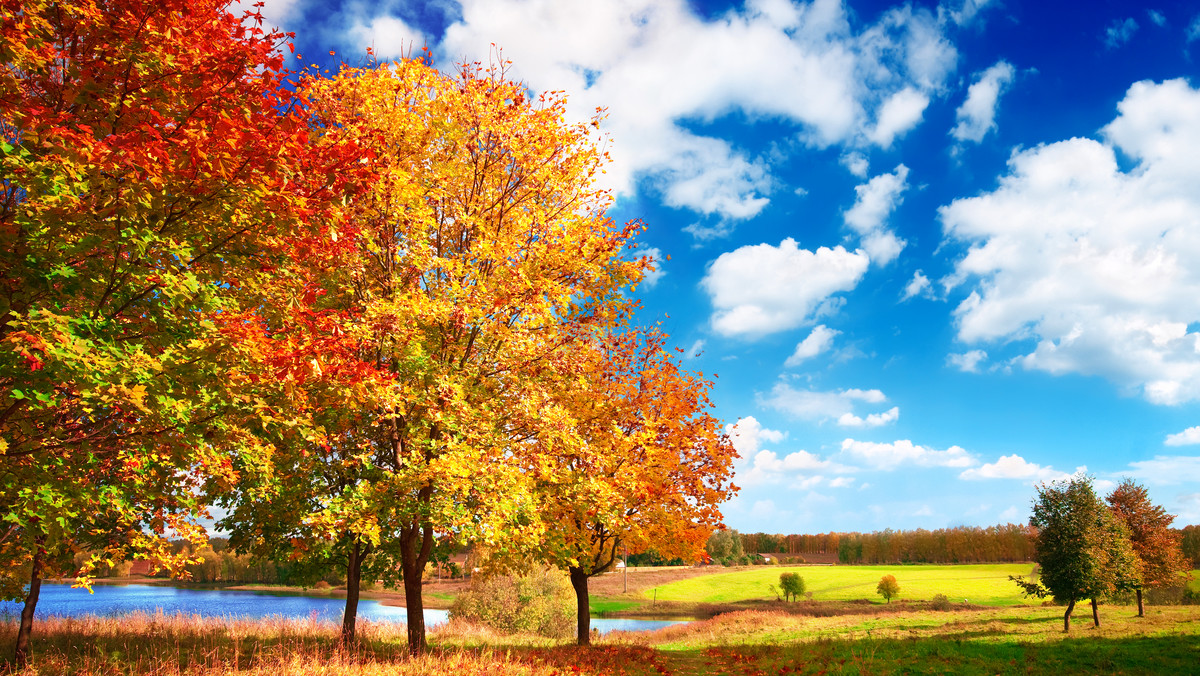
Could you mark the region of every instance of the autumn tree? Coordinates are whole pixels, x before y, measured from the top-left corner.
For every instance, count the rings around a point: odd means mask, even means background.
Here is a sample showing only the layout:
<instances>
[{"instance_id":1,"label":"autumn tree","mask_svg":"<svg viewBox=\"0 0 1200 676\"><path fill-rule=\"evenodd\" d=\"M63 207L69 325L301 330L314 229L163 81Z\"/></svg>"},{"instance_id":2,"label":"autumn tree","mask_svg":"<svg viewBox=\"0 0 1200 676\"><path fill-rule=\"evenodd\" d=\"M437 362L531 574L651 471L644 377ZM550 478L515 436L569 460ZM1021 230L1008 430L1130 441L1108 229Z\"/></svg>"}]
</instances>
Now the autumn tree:
<instances>
[{"instance_id":1,"label":"autumn tree","mask_svg":"<svg viewBox=\"0 0 1200 676\"><path fill-rule=\"evenodd\" d=\"M1144 616L1143 589L1178 585L1182 577L1189 569L1188 562L1184 559L1180 545L1180 534L1169 527L1175 517L1169 514L1161 507L1150 502L1146 489L1130 479L1125 479L1105 498L1110 509L1128 530L1131 545L1138 561L1140 580L1135 587L1139 617Z\"/></svg>"},{"instance_id":2,"label":"autumn tree","mask_svg":"<svg viewBox=\"0 0 1200 676\"><path fill-rule=\"evenodd\" d=\"M1034 501L1030 523L1038 531L1035 541L1040 578L1036 582L1013 578L1027 594L1042 597L1049 595L1067 603L1064 619L1064 632L1069 631L1071 614L1078 599L1091 599L1094 624L1099 627L1097 600L1118 591L1131 590L1140 584L1137 560L1129 541L1127 529L1095 494L1090 476L1074 476L1068 480L1038 485L1038 498Z\"/></svg>"},{"instance_id":3,"label":"autumn tree","mask_svg":"<svg viewBox=\"0 0 1200 676\"><path fill-rule=\"evenodd\" d=\"M584 360L584 378L559 382L564 391L554 400L573 423L567 434L553 432L525 446L527 471L536 481L537 512L547 526L539 547L543 559L568 570L577 601L577 640L581 646L591 642L588 579L610 569L622 547L634 552L653 550L665 558L697 558L714 528L721 526L719 506L737 490L730 483L735 452L719 421L709 413L709 381L680 367L678 354L666 347L666 336L654 329L634 329L598 336L593 344L580 346L575 355Z\"/></svg>"},{"instance_id":4,"label":"autumn tree","mask_svg":"<svg viewBox=\"0 0 1200 676\"><path fill-rule=\"evenodd\" d=\"M888 603L890 603L890 599L898 595L900 588L895 576L889 574L883 576L877 585L877 593L883 596Z\"/></svg>"},{"instance_id":5,"label":"autumn tree","mask_svg":"<svg viewBox=\"0 0 1200 676\"><path fill-rule=\"evenodd\" d=\"M345 142L361 148L366 190L348 192L345 209L313 239L292 241L302 265L278 281L277 300L258 309L245 343L295 364L306 358L311 368L295 371L291 387L313 413L317 434L289 440L265 439L275 450L269 465L238 465L254 477L233 497L240 544L264 543L271 528L288 532L289 556L301 558L337 546L354 557L391 558L397 565L375 567L382 579L404 583L410 651L426 649L421 576L439 541L472 540L493 550L532 545L542 534L532 510L532 479L513 459L522 445L574 427L561 408L549 406L562 381L580 378L577 347L620 314L628 301L621 291L642 266L621 256L638 226L617 227L604 215L611 199L593 184L605 157L596 148L593 125L566 123L564 99L554 93L536 97L495 69L466 66L456 75L440 73L419 59L343 72L306 90L324 142ZM351 574L342 640L351 641L358 574ZM332 480L305 477L309 467Z\"/></svg>"},{"instance_id":6,"label":"autumn tree","mask_svg":"<svg viewBox=\"0 0 1200 676\"><path fill-rule=\"evenodd\" d=\"M16 647L17 664L24 662L42 576L53 573L87 573L93 565L138 555L173 562L162 534L202 537L194 519L204 511L197 490L200 478L229 471L215 438L225 436L224 414L238 403L225 388L220 361L225 341L214 318L236 307L237 291L261 273L262 257L274 250L276 232L293 230L303 215L304 190L287 185L291 159L303 156L307 132L284 81L279 34L263 32L259 15L232 15L220 0L72 0L0 0L0 134L0 500L0 555L4 595L12 599L29 582ZM56 564L85 549L94 553L79 572Z\"/></svg>"}]
</instances>

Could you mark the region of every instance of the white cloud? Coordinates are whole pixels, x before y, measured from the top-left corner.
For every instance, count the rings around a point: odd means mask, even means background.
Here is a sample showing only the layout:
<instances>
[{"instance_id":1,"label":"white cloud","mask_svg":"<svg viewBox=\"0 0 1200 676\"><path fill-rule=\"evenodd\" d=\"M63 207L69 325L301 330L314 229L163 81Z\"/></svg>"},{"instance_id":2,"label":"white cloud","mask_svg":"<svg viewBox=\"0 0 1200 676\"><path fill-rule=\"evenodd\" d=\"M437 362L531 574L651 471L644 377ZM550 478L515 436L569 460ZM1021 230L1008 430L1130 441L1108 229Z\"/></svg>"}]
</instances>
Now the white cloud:
<instances>
[{"instance_id":1,"label":"white cloud","mask_svg":"<svg viewBox=\"0 0 1200 676\"><path fill-rule=\"evenodd\" d=\"M866 463L870 468L880 470L890 470L903 465L914 465L922 467L968 467L976 463L975 459L961 447L955 446L941 451L913 444L910 440L900 440L890 443L881 443L855 440L848 438L841 443L842 454Z\"/></svg>"},{"instance_id":2,"label":"white cloud","mask_svg":"<svg viewBox=\"0 0 1200 676\"><path fill-rule=\"evenodd\" d=\"M978 367L981 362L987 359L987 355L986 351L977 349L960 354L950 354L947 358L947 363L956 367L963 372L978 373L979 371Z\"/></svg>"},{"instance_id":3,"label":"white cloud","mask_svg":"<svg viewBox=\"0 0 1200 676\"><path fill-rule=\"evenodd\" d=\"M824 325L817 325L805 339L798 343L793 353L785 362L785 367L793 367L797 366L806 360L814 357L826 351L831 347L833 340L840 332L829 328Z\"/></svg>"},{"instance_id":4,"label":"white cloud","mask_svg":"<svg viewBox=\"0 0 1200 676\"><path fill-rule=\"evenodd\" d=\"M921 270L917 270L912 278L905 287L904 293L901 298L901 303L919 295L925 294L927 295L931 288L931 283L928 277L925 276Z\"/></svg>"},{"instance_id":5,"label":"white cloud","mask_svg":"<svg viewBox=\"0 0 1200 676\"><path fill-rule=\"evenodd\" d=\"M897 407L878 413L868 414L866 418L855 416L855 408L861 403L880 405L886 401L885 395L879 390L852 389L837 391L798 390L783 382L775 384L769 397L760 397L760 404L783 412L800 419L818 422L834 420L843 426L879 426L895 420L900 415Z\"/></svg>"},{"instance_id":6,"label":"white cloud","mask_svg":"<svg viewBox=\"0 0 1200 676\"><path fill-rule=\"evenodd\" d=\"M893 407L885 412L869 414L864 418L858 416L851 413L844 413L838 418L837 423L839 426L860 428L865 427L879 427L896 421L899 417L899 407Z\"/></svg>"},{"instance_id":7,"label":"white cloud","mask_svg":"<svg viewBox=\"0 0 1200 676\"><path fill-rule=\"evenodd\" d=\"M1005 91L1015 76L1014 68L1005 61L999 61L988 69L969 87L966 99L956 112L957 125L949 133L959 141L981 142L988 132L996 128L995 118L997 105L1001 94Z\"/></svg>"},{"instance_id":8,"label":"white cloud","mask_svg":"<svg viewBox=\"0 0 1200 676\"><path fill-rule=\"evenodd\" d=\"M1104 37L1105 46L1109 49L1115 49L1127 43L1132 37L1139 27L1138 23L1131 17L1123 20L1114 19L1106 29Z\"/></svg>"},{"instance_id":9,"label":"white cloud","mask_svg":"<svg viewBox=\"0 0 1200 676\"><path fill-rule=\"evenodd\" d=\"M1156 456L1151 460L1130 462L1130 471L1126 473L1133 478L1152 483L1168 485L1182 483L1200 482L1200 456Z\"/></svg>"},{"instance_id":10,"label":"white cloud","mask_svg":"<svg viewBox=\"0 0 1200 676\"><path fill-rule=\"evenodd\" d=\"M358 17L348 30L348 34L355 44L362 49L371 48L375 56L382 60L414 56L420 55L420 51L427 43L427 37L419 30L410 26L400 19L389 15L380 15L364 20Z\"/></svg>"},{"instance_id":11,"label":"white cloud","mask_svg":"<svg viewBox=\"0 0 1200 676\"><path fill-rule=\"evenodd\" d=\"M774 443L782 442L786 437L786 432L765 428L754 416L747 416L732 424L725 424L724 431L729 437L734 448L743 459L752 457L759 452L763 441Z\"/></svg>"},{"instance_id":12,"label":"white cloud","mask_svg":"<svg viewBox=\"0 0 1200 676\"><path fill-rule=\"evenodd\" d=\"M840 246L830 249L823 246L814 252L799 248L793 238L782 240L778 247L767 244L745 246L721 255L709 265L700 285L708 294L714 307L711 324L716 333L727 336L759 336L800 326L818 314L823 303L836 293L852 290L864 274L869 262L868 256L861 251L849 252Z\"/></svg>"},{"instance_id":13,"label":"white cloud","mask_svg":"<svg viewBox=\"0 0 1200 676\"><path fill-rule=\"evenodd\" d=\"M869 170L869 160L863 153L855 151L843 154L840 159L841 164L853 175L860 178L866 178Z\"/></svg>"},{"instance_id":14,"label":"white cloud","mask_svg":"<svg viewBox=\"0 0 1200 676\"><path fill-rule=\"evenodd\" d=\"M958 262L950 286L972 279L976 284L955 311L959 339L969 343L984 341L1032 341L1036 347L1015 362L1025 368L1049 372L1102 375L1157 404L1175 404L1200 398L1200 333L1188 328L1200 319L1200 194L1194 189L1200 173L1200 93L1181 79L1162 83L1140 82L1132 86L1118 106L1119 116L1102 130L1107 143L1078 138L1016 152L996 191L944 205L939 211L948 238L970 245L967 254ZM1137 163L1128 173L1118 168L1116 149Z\"/></svg>"},{"instance_id":15,"label":"white cloud","mask_svg":"<svg viewBox=\"0 0 1200 676\"><path fill-rule=\"evenodd\" d=\"M263 0L264 6L260 9L263 16L263 27L268 30L275 28L285 30L295 19L295 10L302 0ZM252 12L256 11L255 5L258 0L235 0L228 6L228 11L236 16L246 11Z\"/></svg>"},{"instance_id":16,"label":"white cloud","mask_svg":"<svg viewBox=\"0 0 1200 676\"><path fill-rule=\"evenodd\" d=\"M762 448L763 442L780 443L787 437L786 433L765 428L753 417L746 417L731 425L726 424L725 429L740 457L735 463L736 483L744 486L780 483L786 477L801 473L828 472L839 474L853 471L853 469L823 459L816 455L803 450L792 452L781 458L775 451Z\"/></svg>"},{"instance_id":17,"label":"white cloud","mask_svg":"<svg viewBox=\"0 0 1200 676\"><path fill-rule=\"evenodd\" d=\"M560 90L571 92L569 107L575 119L587 119L599 105L608 109L605 131L613 138L607 188L629 195L643 179L663 194L669 204L734 221L755 216L764 207L775 184L764 160L726 140L706 135L703 125L732 114L750 122L768 118L789 125L803 142L817 147L862 145L874 137L887 142L919 121L914 112L919 99L939 95L957 63L957 51L944 35L945 26L931 12L906 5L884 12L874 24L861 27L840 0L816 0L798 5L780 0L752 0L710 19L699 17L685 0L625 0L565 3L558 0L463 0L459 17L448 26L437 52L447 66L460 60L489 62L493 43L513 62L511 74L537 91Z\"/></svg>"},{"instance_id":18,"label":"white cloud","mask_svg":"<svg viewBox=\"0 0 1200 676\"><path fill-rule=\"evenodd\" d=\"M1166 17L1159 11L1152 9L1147 10L1147 14L1152 23L1159 27L1162 27L1166 25Z\"/></svg>"},{"instance_id":19,"label":"white cloud","mask_svg":"<svg viewBox=\"0 0 1200 676\"><path fill-rule=\"evenodd\" d=\"M867 135L870 140L885 149L890 147L896 137L902 136L922 122L924 111L930 102L929 96L914 88L909 87L897 92L887 99L879 110L876 125Z\"/></svg>"},{"instance_id":20,"label":"white cloud","mask_svg":"<svg viewBox=\"0 0 1200 676\"><path fill-rule=\"evenodd\" d=\"M908 186L907 182L908 168L901 163L893 172L876 176L866 183L855 187L856 200L853 206L844 213L844 222L862 237L862 246L874 264L884 265L895 259L905 244L885 227L887 219L902 200L902 195Z\"/></svg>"},{"instance_id":21,"label":"white cloud","mask_svg":"<svg viewBox=\"0 0 1200 676\"><path fill-rule=\"evenodd\" d=\"M947 16L956 24L960 26L965 26L970 25L982 9L990 4L990 0L963 0L962 2L954 3L958 5L957 9L952 9L945 3L938 5L938 12L939 18Z\"/></svg>"},{"instance_id":22,"label":"white cloud","mask_svg":"<svg viewBox=\"0 0 1200 676\"><path fill-rule=\"evenodd\" d=\"M1069 474L1029 462L1018 455L1014 454L1000 457L995 463L988 463L976 468L967 469L960 474L958 478L968 480L1001 479L1018 479L1038 481L1055 481L1070 478Z\"/></svg>"},{"instance_id":23,"label":"white cloud","mask_svg":"<svg viewBox=\"0 0 1200 676\"><path fill-rule=\"evenodd\" d=\"M635 252L636 258L648 258L652 267L643 271L642 283L647 288L653 288L661 279L666 273L663 267L663 262L665 258L660 249L653 247L641 249Z\"/></svg>"},{"instance_id":24,"label":"white cloud","mask_svg":"<svg viewBox=\"0 0 1200 676\"><path fill-rule=\"evenodd\" d=\"M1200 13L1193 18L1188 27L1186 33L1186 40L1189 44L1194 41L1200 39Z\"/></svg>"},{"instance_id":25,"label":"white cloud","mask_svg":"<svg viewBox=\"0 0 1200 676\"><path fill-rule=\"evenodd\" d=\"M685 354L685 359L692 359L698 356L702 352L706 342L702 339L696 339L688 349Z\"/></svg>"},{"instance_id":26,"label":"white cloud","mask_svg":"<svg viewBox=\"0 0 1200 676\"><path fill-rule=\"evenodd\" d=\"M1181 525L1187 523L1195 523L1200 522L1200 493L1193 493L1189 494L1182 494L1176 497L1175 503L1169 510L1177 515L1176 525Z\"/></svg>"},{"instance_id":27,"label":"white cloud","mask_svg":"<svg viewBox=\"0 0 1200 676\"><path fill-rule=\"evenodd\" d=\"M836 488L849 487L857 480L852 477L843 477L845 476L833 479L828 482L829 487Z\"/></svg>"},{"instance_id":28,"label":"white cloud","mask_svg":"<svg viewBox=\"0 0 1200 676\"><path fill-rule=\"evenodd\" d=\"M1016 506L1011 506L998 515L1000 522L1005 523L1013 523L1018 517L1020 513Z\"/></svg>"},{"instance_id":29,"label":"white cloud","mask_svg":"<svg viewBox=\"0 0 1200 676\"><path fill-rule=\"evenodd\" d=\"M1196 426L1185 429L1181 432L1173 434L1169 434L1164 441L1164 445L1169 446L1179 446L1200 444L1200 426Z\"/></svg>"}]
</instances>

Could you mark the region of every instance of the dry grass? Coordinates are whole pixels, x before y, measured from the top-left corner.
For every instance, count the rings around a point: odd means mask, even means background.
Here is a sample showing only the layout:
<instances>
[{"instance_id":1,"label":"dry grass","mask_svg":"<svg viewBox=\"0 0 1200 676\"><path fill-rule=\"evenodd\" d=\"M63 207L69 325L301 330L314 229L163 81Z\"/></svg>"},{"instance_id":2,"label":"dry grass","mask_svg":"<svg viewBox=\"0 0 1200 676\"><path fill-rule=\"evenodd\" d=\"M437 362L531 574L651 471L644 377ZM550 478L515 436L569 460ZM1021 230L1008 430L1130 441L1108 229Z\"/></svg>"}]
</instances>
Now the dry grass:
<instances>
[{"instance_id":1,"label":"dry grass","mask_svg":"<svg viewBox=\"0 0 1200 676\"><path fill-rule=\"evenodd\" d=\"M353 676L511 675L515 676L618 675L889 673L1192 673L1200 653L1200 607L1151 607L1141 619L1130 606L1103 606L1103 627L1092 629L1088 612L1078 612L1072 634L1062 635L1060 607L991 608L937 612L893 605L885 614L861 613L814 617L777 610L735 611L707 620L646 633L615 633L604 636L597 647L585 648L531 636L499 636L486 629L458 622L431 631L432 652L422 658L408 658L403 625L362 622L358 645L350 652L337 647L337 624L311 619L230 620L142 614L118 618L51 619L36 624L32 665L19 676L150 674L157 676L213 676L236 673L257 676L346 674ZM15 634L15 622L0 622L0 649L10 650ZM857 604L860 609L873 611L882 607Z\"/></svg>"}]
</instances>

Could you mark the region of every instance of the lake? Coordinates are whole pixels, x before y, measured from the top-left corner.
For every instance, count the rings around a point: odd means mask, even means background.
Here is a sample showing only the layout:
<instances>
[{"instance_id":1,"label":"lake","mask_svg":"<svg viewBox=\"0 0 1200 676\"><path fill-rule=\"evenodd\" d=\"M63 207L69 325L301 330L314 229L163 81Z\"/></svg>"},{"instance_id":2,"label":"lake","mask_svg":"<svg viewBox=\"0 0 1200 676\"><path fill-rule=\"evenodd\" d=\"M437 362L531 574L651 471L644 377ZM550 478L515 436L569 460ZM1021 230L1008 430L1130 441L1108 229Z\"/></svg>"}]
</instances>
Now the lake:
<instances>
[{"instance_id":1,"label":"lake","mask_svg":"<svg viewBox=\"0 0 1200 676\"><path fill-rule=\"evenodd\" d=\"M153 614L160 610L169 616L177 613L207 617L240 617L259 618L275 616L294 618L316 618L341 623L345 599L294 594L248 591L191 589L154 585L93 585L93 593L64 584L43 583L35 616L42 618L53 615L74 617L84 615L117 616L139 611ZM597 632L651 630L682 622L678 621L592 618L591 625ZM372 621L405 623L407 618L406 608L383 605L377 600L364 599L359 602L358 617ZM426 609L423 613L427 627L448 621L448 610ZM0 602L0 616L19 616L23 604L14 602Z\"/></svg>"}]
</instances>

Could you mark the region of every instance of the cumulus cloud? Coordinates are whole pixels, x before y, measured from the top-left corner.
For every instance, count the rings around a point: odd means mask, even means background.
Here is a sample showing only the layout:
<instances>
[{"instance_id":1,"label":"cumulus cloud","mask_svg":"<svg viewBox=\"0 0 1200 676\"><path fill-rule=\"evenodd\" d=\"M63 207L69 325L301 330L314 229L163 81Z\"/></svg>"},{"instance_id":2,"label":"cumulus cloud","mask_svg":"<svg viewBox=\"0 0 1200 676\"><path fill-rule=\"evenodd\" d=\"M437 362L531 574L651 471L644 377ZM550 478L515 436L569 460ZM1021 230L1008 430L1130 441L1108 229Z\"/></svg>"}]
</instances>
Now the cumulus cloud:
<instances>
[{"instance_id":1,"label":"cumulus cloud","mask_svg":"<svg viewBox=\"0 0 1200 676\"><path fill-rule=\"evenodd\" d=\"M781 457L774 451L762 448L764 442L780 443L787 437L786 433L765 428L753 417L745 417L734 424L725 426L725 430L741 457L735 464L736 481L741 485L755 485L779 483L786 477L817 472L845 473L854 469L835 463L803 450L797 451Z\"/></svg>"},{"instance_id":2,"label":"cumulus cloud","mask_svg":"<svg viewBox=\"0 0 1200 676\"><path fill-rule=\"evenodd\" d=\"M916 296L929 293L931 289L931 283L928 277L925 276L921 270L917 270L914 274L913 278L906 284L905 289L901 297L901 302L906 301Z\"/></svg>"},{"instance_id":3,"label":"cumulus cloud","mask_svg":"<svg viewBox=\"0 0 1200 676\"><path fill-rule=\"evenodd\" d=\"M832 345L833 339L841 332L829 328L824 325L817 325L805 339L798 343L793 353L785 362L785 367L793 367L828 350Z\"/></svg>"},{"instance_id":4,"label":"cumulus cloud","mask_svg":"<svg viewBox=\"0 0 1200 676\"><path fill-rule=\"evenodd\" d=\"M843 154L840 159L841 164L853 175L860 178L866 178L869 170L869 160L863 153L855 151Z\"/></svg>"},{"instance_id":5,"label":"cumulus cloud","mask_svg":"<svg viewBox=\"0 0 1200 676\"><path fill-rule=\"evenodd\" d=\"M943 206L939 212L947 238L969 245L948 285L970 283L970 293L955 309L958 337L969 344L985 341L1028 341L1034 348L1013 363L1034 371L1101 375L1157 404L1176 404L1200 398L1200 333L1190 328L1200 320L1200 194L1194 189L1200 173L1200 93L1183 80L1134 83L1118 106L1119 115L1102 130L1104 142L1079 137L1014 153L996 191ZM1122 171L1117 162L1117 150L1136 163L1130 171Z\"/></svg>"},{"instance_id":6,"label":"cumulus cloud","mask_svg":"<svg viewBox=\"0 0 1200 676\"><path fill-rule=\"evenodd\" d=\"M837 420L838 426L859 428L868 427L879 427L896 421L899 417L899 407L893 407L890 409L881 413L868 414L865 418L849 413L842 414Z\"/></svg>"},{"instance_id":7,"label":"cumulus cloud","mask_svg":"<svg viewBox=\"0 0 1200 676\"><path fill-rule=\"evenodd\" d=\"M999 98L1012 81L1015 75L1014 68L1005 61L999 61L981 74L979 78L968 89L967 97L956 112L957 125L949 133L960 142L968 141L978 143L991 131L996 128L995 117Z\"/></svg>"},{"instance_id":8,"label":"cumulus cloud","mask_svg":"<svg viewBox=\"0 0 1200 676\"><path fill-rule=\"evenodd\" d=\"M979 373L979 364L987 359L987 353L983 350L972 350L965 353L948 355L947 359L947 363L958 368L960 371L972 373Z\"/></svg>"},{"instance_id":9,"label":"cumulus cloud","mask_svg":"<svg viewBox=\"0 0 1200 676\"><path fill-rule=\"evenodd\" d=\"M968 467L975 464L975 458L960 447L954 445L945 450L937 450L914 444L909 440L900 440L889 443L862 441L847 438L842 442L841 449L842 455L864 463L874 470L891 470L903 465L913 465L921 467Z\"/></svg>"},{"instance_id":10,"label":"cumulus cloud","mask_svg":"<svg viewBox=\"0 0 1200 676\"><path fill-rule=\"evenodd\" d=\"M853 206L844 213L844 222L862 237L862 246L874 264L884 265L895 259L905 245L904 241L897 238L893 232L886 227L887 220L896 207L900 204L903 192L907 189L908 168L901 163L893 172L876 176L866 183L855 187L856 200Z\"/></svg>"},{"instance_id":11,"label":"cumulus cloud","mask_svg":"<svg viewBox=\"0 0 1200 676\"><path fill-rule=\"evenodd\" d=\"M987 463L979 467L965 470L959 475L959 479L972 480L999 479L1017 479L1037 481L1055 481L1070 478L1069 474L1029 462L1020 456L1015 454L1001 457L994 463Z\"/></svg>"},{"instance_id":12,"label":"cumulus cloud","mask_svg":"<svg viewBox=\"0 0 1200 676\"><path fill-rule=\"evenodd\" d=\"M1132 18L1127 18L1123 20L1113 20L1105 30L1104 41L1106 48L1110 49L1115 49L1127 43L1132 37L1139 27L1138 23Z\"/></svg>"},{"instance_id":13,"label":"cumulus cloud","mask_svg":"<svg viewBox=\"0 0 1200 676\"><path fill-rule=\"evenodd\" d=\"M700 284L709 296L714 308L710 322L713 330L722 335L754 337L798 327L818 315L825 302L835 294L854 289L868 267L869 257L862 251L849 252L840 246L830 249L823 246L814 252L800 248L792 238L786 238L777 247L767 244L745 246L721 255L710 264Z\"/></svg>"},{"instance_id":14,"label":"cumulus cloud","mask_svg":"<svg viewBox=\"0 0 1200 676\"><path fill-rule=\"evenodd\" d=\"M879 110L875 126L868 134L868 139L883 148L890 148L896 138L903 135L918 125L923 120L923 112L930 102L930 96L910 87L897 92L887 99Z\"/></svg>"},{"instance_id":15,"label":"cumulus cloud","mask_svg":"<svg viewBox=\"0 0 1200 676\"><path fill-rule=\"evenodd\" d=\"M852 389L833 391L799 390L783 382L775 384L770 396L758 398L761 404L800 419L818 422L833 420L841 427L876 427L888 424L899 418L899 407L860 416L854 410L861 405L868 404L878 405L886 402L886 396L877 389L870 390Z\"/></svg>"},{"instance_id":16,"label":"cumulus cloud","mask_svg":"<svg viewBox=\"0 0 1200 676\"><path fill-rule=\"evenodd\" d=\"M731 115L750 120L768 118L788 124L801 141L811 146L888 144L915 125L930 97L940 95L959 55L945 35L945 23L926 10L905 5L884 12L873 24L861 25L840 0L818 0L801 4L780 0L751 0L709 19L697 15L685 0L632 0L566 3L555 0L462 0L460 14L447 28L436 52L449 64L461 59L488 62L492 43L503 48L503 57L513 62L512 74L536 91L563 90L571 93L569 108L576 119L587 119L599 105L609 111L605 129L615 141L610 147L614 161L605 177L611 189L629 195L641 182L659 191L669 204L722 219L724 228L697 228L696 233L713 236L727 234L736 221L759 214L775 186L766 160L728 141L706 134L704 125Z\"/></svg>"},{"instance_id":17,"label":"cumulus cloud","mask_svg":"<svg viewBox=\"0 0 1200 676\"><path fill-rule=\"evenodd\" d=\"M724 430L730 439L734 448L744 459L754 456L761 448L762 442L778 443L783 441L786 437L786 432L765 428L754 416L748 416L740 419L735 423L725 425Z\"/></svg>"},{"instance_id":18,"label":"cumulus cloud","mask_svg":"<svg viewBox=\"0 0 1200 676\"><path fill-rule=\"evenodd\" d=\"M1188 428L1178 433L1168 435L1164 441L1164 445L1169 446L1179 446L1200 444L1200 426Z\"/></svg>"}]
</instances>

